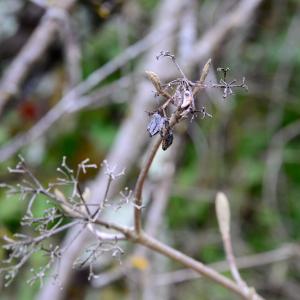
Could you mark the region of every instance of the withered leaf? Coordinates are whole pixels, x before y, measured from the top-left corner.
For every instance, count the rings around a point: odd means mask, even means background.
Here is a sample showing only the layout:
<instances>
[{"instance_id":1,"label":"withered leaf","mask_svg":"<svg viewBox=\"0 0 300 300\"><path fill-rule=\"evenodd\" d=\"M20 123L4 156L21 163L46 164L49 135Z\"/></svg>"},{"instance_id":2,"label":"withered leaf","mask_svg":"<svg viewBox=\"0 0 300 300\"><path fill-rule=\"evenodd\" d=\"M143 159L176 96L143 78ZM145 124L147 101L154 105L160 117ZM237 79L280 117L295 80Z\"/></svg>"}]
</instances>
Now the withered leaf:
<instances>
[{"instance_id":1,"label":"withered leaf","mask_svg":"<svg viewBox=\"0 0 300 300\"><path fill-rule=\"evenodd\" d=\"M147 127L147 131L149 132L150 137L154 136L155 135L161 131L161 130L164 126L165 122L167 122L166 118L161 116L159 113L154 113Z\"/></svg>"}]
</instances>

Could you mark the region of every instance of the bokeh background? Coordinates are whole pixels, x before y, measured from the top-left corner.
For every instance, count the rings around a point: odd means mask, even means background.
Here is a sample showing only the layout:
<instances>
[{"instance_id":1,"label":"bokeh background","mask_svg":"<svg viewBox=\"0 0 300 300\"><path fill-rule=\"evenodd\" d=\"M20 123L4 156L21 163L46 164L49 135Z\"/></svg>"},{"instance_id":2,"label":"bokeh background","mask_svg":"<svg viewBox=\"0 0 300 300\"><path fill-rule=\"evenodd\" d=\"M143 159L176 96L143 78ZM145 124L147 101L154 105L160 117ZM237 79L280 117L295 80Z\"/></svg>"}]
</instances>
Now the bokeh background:
<instances>
[{"instance_id":1,"label":"bokeh background","mask_svg":"<svg viewBox=\"0 0 300 300\"><path fill-rule=\"evenodd\" d=\"M299 234L300 222L300 84L300 2L296 0L242 0L164 1L148 0L112 0L50 1L0 0L0 64L1 74L0 183L18 184L19 177L7 172L7 167L15 164L20 152L37 177L45 184L57 178L56 169L64 155L73 168L86 157L98 165L106 158L119 168L126 167L126 175L111 193L112 200L126 185L132 190L147 147L151 141L145 128L149 119L146 111L157 108L159 100L155 97L153 87L145 80L144 70L154 70L165 82L179 77L177 70L168 58L157 61L156 57L162 49L175 53L178 62L191 80L196 81L205 62L212 57L212 65L206 82L208 87L196 97L197 107L204 107L214 117L198 118L181 123L175 133L174 144L165 153L159 152L149 176L145 190L145 197L148 201L144 217L148 224L155 223L155 235L181 251L208 264L212 264L230 276L223 262L225 257L215 214L214 203L216 193L221 190L227 194L231 206L233 247L236 257L241 257L241 273L245 280L267 299L299 299L300 291ZM150 253L133 257L131 270L108 283L87 281L87 270L76 270L69 279L70 284L56 299L105 299L234 299L231 293L205 279L196 279L179 265ZM2 273L0 299L48 299L45 292L56 287L25 284L31 275L30 270L44 264L47 258L42 255L36 255L31 258L11 285L5 289ZM6 196L3 189L0 194L0 236L30 230L19 225L26 208L26 201L21 201L18 196ZM235 89L233 95L223 100L222 90L210 87L220 79L217 67L230 67L228 78L240 82L244 76L249 90ZM100 196L103 177L96 169L81 177L81 184ZM44 42L45 34L38 43L31 41L34 31L46 23L59 23L58 29L45 31L50 37L44 48L37 54ZM24 68L11 71L24 46L36 58ZM70 92L99 68L95 83L84 91L70 96ZM114 220L130 224L132 215L128 206L114 215ZM98 270L108 275L119 268L118 263L111 259ZM37 215L49 206L45 201L36 201L34 208ZM158 201L164 201L157 214L151 215L151 208ZM125 246L125 258L137 252L132 246ZM21 74L16 90L8 90L15 79ZM49 14L50 22L46 20L45 13L53 8L58 8ZM64 239L63 233L52 242L59 243ZM0 258L4 259L8 254L1 248ZM148 278L142 285L138 282L140 278ZM113 67L102 70L110 62ZM160 191L166 191L165 198Z\"/></svg>"}]
</instances>

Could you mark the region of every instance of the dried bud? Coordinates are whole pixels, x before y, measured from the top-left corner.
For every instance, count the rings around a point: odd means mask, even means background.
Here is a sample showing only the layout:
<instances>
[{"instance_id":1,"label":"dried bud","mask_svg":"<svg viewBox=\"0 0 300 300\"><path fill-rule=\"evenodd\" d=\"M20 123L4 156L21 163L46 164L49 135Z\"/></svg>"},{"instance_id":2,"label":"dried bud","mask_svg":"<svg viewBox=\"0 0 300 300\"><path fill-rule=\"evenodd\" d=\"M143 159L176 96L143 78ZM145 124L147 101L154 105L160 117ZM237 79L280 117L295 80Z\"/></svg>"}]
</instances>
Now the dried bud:
<instances>
[{"instance_id":1,"label":"dried bud","mask_svg":"<svg viewBox=\"0 0 300 300\"><path fill-rule=\"evenodd\" d=\"M211 66L211 57L206 63L203 68L201 74L199 82L201 84L203 84L208 74L210 66Z\"/></svg>"},{"instance_id":2,"label":"dried bud","mask_svg":"<svg viewBox=\"0 0 300 300\"><path fill-rule=\"evenodd\" d=\"M228 200L225 194L221 192L218 192L216 198L216 212L218 220L219 226L220 231L223 239L228 237L229 236L230 226L230 209Z\"/></svg>"},{"instance_id":3,"label":"dried bud","mask_svg":"<svg viewBox=\"0 0 300 300\"><path fill-rule=\"evenodd\" d=\"M161 83L159 78L157 74L151 71L145 71L147 77L152 83L155 88L158 92L161 92L162 88L161 87Z\"/></svg>"}]
</instances>

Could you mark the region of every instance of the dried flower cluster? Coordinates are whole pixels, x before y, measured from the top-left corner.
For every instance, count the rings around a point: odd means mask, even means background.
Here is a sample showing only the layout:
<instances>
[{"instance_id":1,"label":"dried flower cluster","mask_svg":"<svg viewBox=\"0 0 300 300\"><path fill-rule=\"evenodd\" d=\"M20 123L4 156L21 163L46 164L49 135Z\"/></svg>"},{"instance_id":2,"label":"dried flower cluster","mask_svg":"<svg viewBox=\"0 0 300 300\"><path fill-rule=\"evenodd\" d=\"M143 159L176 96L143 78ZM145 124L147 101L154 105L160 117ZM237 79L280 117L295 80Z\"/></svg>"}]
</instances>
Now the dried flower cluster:
<instances>
[{"instance_id":1,"label":"dried flower cluster","mask_svg":"<svg viewBox=\"0 0 300 300\"><path fill-rule=\"evenodd\" d=\"M182 76L165 84L162 83L158 75L150 71L146 71L147 78L151 81L156 90L156 96L161 96L166 100L155 110L148 113L151 119L147 127L150 137L160 133L162 141L162 149L165 150L173 143L173 131L172 129L176 123L189 116L195 117L197 112L201 113L203 118L207 116L212 118L212 115L206 111L205 107L203 107L199 110L196 109L195 101L195 97L198 92L203 89L209 87L219 88L223 90L223 99L233 94L233 89L238 87L247 89L244 77L241 84L236 84L236 79L229 82L226 81L226 76L230 68L218 68L217 71L221 71L223 74L223 78L221 78L219 83L209 86L205 84L205 80L208 74L211 63L210 58L203 68L199 81L194 82L188 79L181 68L178 64L174 55L167 51L161 51L159 55L155 58L165 57L169 57L175 65Z\"/></svg>"},{"instance_id":2,"label":"dried flower cluster","mask_svg":"<svg viewBox=\"0 0 300 300\"><path fill-rule=\"evenodd\" d=\"M49 183L46 188L35 176L28 167L21 156L19 161L15 168L9 168L10 173L22 175L22 181L16 185L2 184L0 186L6 189L8 194L18 194L21 201L28 201L26 212L21 221L21 226L26 226L33 230L33 234L23 234L17 233L10 237L4 236L5 243L3 247L7 250L7 259L3 261L0 267L0 273L4 273L5 286L9 285L18 273L20 269L30 258L33 254L41 251L49 258L46 264L37 270L33 269L31 271L33 275L28 281L29 285L39 280L41 286L49 268L56 262L58 267L61 256L69 246L68 244L63 248L50 242L50 238L78 224L82 224L83 228L87 228L91 233L95 235L96 244L92 244L85 249L85 254L88 253L87 257L78 259L73 265L79 267L84 267L88 266L90 270L90 278L94 277L93 265L97 260L100 254L109 252L119 260L123 251L118 244L121 235L102 232L96 227L98 217L106 207L113 207L117 210L124 205L129 203L133 204L132 195L132 191L127 188L120 192L120 199L116 202L111 202L107 197L111 182L124 174L124 170L118 173L105 161L101 165L105 168L108 179L106 191L100 205L96 204L90 203L87 189L82 193L79 183L79 176L81 172L85 173L92 168L98 168L95 164L89 163L89 159L82 161L78 166L76 172L68 166L64 157L61 164L57 169L59 176L54 183ZM42 201L51 202L53 206L43 211L42 215L37 216L33 209L35 201ZM70 193L60 191L62 187ZM56 275L60 272L57 269Z\"/></svg>"}]
</instances>

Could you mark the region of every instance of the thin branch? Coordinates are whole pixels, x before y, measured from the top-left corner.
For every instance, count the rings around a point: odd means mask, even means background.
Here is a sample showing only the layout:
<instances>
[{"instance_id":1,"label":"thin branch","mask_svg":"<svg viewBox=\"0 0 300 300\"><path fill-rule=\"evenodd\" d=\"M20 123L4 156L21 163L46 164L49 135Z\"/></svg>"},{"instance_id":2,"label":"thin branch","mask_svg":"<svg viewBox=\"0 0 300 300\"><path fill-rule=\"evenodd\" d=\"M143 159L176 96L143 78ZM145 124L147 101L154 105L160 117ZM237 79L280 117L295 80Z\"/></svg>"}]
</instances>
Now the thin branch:
<instances>
[{"instance_id":1,"label":"thin branch","mask_svg":"<svg viewBox=\"0 0 300 300\"><path fill-rule=\"evenodd\" d=\"M15 244L20 244L24 245L35 244L39 243L46 239L50 238L50 237L66 230L74 226L80 222L79 220L75 220L75 221L68 223L46 233L37 237L19 241L14 241Z\"/></svg>"}]
</instances>

